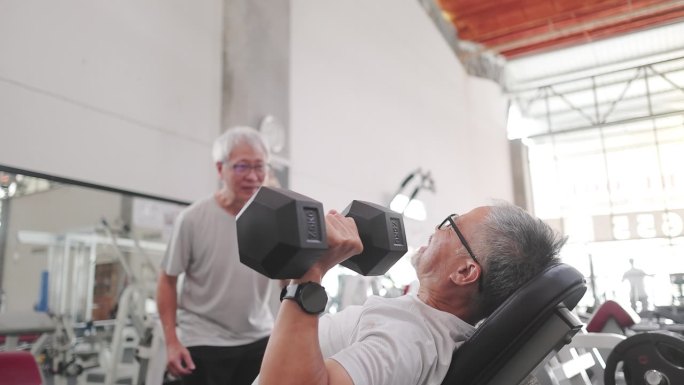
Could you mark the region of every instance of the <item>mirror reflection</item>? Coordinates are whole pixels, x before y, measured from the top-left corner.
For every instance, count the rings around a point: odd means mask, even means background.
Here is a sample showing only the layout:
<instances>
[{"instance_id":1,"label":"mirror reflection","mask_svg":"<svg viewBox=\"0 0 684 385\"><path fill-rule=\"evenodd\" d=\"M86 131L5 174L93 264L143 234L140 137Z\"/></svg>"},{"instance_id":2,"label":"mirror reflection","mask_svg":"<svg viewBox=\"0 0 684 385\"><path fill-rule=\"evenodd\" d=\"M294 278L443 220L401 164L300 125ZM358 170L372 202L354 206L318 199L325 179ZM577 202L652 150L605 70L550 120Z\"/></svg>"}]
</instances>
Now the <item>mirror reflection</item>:
<instances>
[{"instance_id":1,"label":"mirror reflection","mask_svg":"<svg viewBox=\"0 0 684 385\"><path fill-rule=\"evenodd\" d=\"M4 242L0 254L2 265L2 311L12 312L50 309L59 314L69 315L77 323L114 318L118 297L129 282L145 286L147 281L153 283L175 216L185 206L177 203L56 182L31 176L3 172L0 177L0 207L2 218L0 226Z\"/></svg>"},{"instance_id":2,"label":"mirror reflection","mask_svg":"<svg viewBox=\"0 0 684 385\"><path fill-rule=\"evenodd\" d=\"M156 317L155 290L159 267L176 216L187 204L169 200L39 177L32 173L0 168L0 350L13 350L24 345L42 359L45 373L60 374L53 379L75 379L87 369L89 374L105 373L102 354L121 354L125 357L111 373L129 372L132 381L143 368L133 357L143 337L152 335Z\"/></svg>"},{"instance_id":3,"label":"mirror reflection","mask_svg":"<svg viewBox=\"0 0 684 385\"><path fill-rule=\"evenodd\" d=\"M75 322L97 321L114 318L117 302L127 284L134 283L152 292L158 268L175 217L184 205L179 203L57 182L18 173L2 172L0 176L0 204L2 248L0 248L2 300L0 304L2 312L45 311L49 309L57 314L68 315Z\"/></svg>"}]
</instances>

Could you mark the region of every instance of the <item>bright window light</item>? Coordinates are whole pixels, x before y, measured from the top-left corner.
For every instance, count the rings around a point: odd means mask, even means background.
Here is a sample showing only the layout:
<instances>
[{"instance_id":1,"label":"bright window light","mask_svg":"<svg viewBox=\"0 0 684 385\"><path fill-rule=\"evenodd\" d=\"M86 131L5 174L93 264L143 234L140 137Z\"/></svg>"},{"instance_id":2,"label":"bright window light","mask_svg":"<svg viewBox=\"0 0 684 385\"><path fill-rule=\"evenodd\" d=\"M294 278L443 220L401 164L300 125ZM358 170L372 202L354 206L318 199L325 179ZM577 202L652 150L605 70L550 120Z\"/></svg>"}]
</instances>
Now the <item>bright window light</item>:
<instances>
[{"instance_id":1,"label":"bright window light","mask_svg":"<svg viewBox=\"0 0 684 385\"><path fill-rule=\"evenodd\" d=\"M509 140L525 138L531 134L537 132L541 129L539 121L525 117L521 112L518 106L514 104L510 104L507 122L507 134Z\"/></svg>"}]
</instances>

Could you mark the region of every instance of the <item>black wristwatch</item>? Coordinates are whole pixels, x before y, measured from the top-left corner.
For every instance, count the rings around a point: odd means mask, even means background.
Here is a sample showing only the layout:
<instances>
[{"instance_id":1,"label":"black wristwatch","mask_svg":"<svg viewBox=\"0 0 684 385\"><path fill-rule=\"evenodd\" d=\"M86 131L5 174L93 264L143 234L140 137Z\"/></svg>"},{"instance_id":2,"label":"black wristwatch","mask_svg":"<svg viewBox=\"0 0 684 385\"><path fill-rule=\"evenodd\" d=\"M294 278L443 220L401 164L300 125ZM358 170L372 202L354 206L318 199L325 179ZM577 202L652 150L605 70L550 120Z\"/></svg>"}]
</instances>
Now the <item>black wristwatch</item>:
<instances>
[{"instance_id":1,"label":"black wristwatch","mask_svg":"<svg viewBox=\"0 0 684 385\"><path fill-rule=\"evenodd\" d=\"M296 301L305 313L318 315L322 313L326 307L328 298L324 287L317 283L313 282L307 282L305 283L288 285L282 289L280 297L282 303L282 299L291 299Z\"/></svg>"}]
</instances>

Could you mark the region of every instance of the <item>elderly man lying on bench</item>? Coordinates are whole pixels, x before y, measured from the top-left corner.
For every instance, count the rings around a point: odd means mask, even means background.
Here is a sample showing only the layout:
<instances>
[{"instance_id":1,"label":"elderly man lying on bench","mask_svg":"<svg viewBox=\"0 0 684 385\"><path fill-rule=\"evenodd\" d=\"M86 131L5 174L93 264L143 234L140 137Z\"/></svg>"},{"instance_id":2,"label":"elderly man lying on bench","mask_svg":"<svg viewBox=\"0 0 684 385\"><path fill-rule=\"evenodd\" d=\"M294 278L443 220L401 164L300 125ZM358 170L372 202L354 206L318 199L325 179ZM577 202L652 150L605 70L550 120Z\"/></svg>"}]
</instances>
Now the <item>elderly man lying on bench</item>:
<instances>
[{"instance_id":1,"label":"elderly man lying on bench","mask_svg":"<svg viewBox=\"0 0 684 385\"><path fill-rule=\"evenodd\" d=\"M312 314L299 300L283 300L262 364L260 376L255 382L262 385L285 384L393 385L438 384L456 378L458 384L488 383L496 372L504 373L510 385L517 384L554 346L536 350L520 369L503 370L504 364L521 351L528 356L525 344L534 334L545 330L546 320L562 306L573 308L585 290L582 277L573 269L559 263L558 254L565 240L544 223L514 205L502 204L477 208L463 215L450 214L436 228L427 245L418 249L414 263L420 283L419 293L395 298L372 297L362 306L353 306L335 314ZM314 294L326 272L335 265L362 251L362 245L353 220L332 210L325 218L330 249L302 277L289 283ZM556 317L570 336L580 327L567 313ZM568 342L563 333L561 338L550 339L542 335L547 345ZM475 324L492 315L479 329ZM562 289L554 288L553 280L557 280Z\"/></svg>"}]
</instances>

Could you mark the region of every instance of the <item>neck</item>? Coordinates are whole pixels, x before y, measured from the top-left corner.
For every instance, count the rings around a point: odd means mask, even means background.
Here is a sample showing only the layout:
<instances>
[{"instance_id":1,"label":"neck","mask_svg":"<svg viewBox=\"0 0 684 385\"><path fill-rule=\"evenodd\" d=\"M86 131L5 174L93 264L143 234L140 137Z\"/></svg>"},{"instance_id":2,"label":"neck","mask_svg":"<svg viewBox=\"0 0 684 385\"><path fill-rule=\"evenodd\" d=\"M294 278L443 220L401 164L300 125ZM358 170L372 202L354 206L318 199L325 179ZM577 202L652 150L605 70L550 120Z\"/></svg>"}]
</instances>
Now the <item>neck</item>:
<instances>
[{"instance_id":1,"label":"neck","mask_svg":"<svg viewBox=\"0 0 684 385\"><path fill-rule=\"evenodd\" d=\"M224 187L220 191L215 192L214 196L215 200L219 206L232 215L236 216L245 204L234 199L234 195Z\"/></svg>"},{"instance_id":2,"label":"neck","mask_svg":"<svg viewBox=\"0 0 684 385\"><path fill-rule=\"evenodd\" d=\"M421 285L417 294L418 298L428 305L438 310L450 313L458 317L469 324L474 325L478 322L477 312L473 309L475 298L470 291L461 291L451 290L452 291L437 290Z\"/></svg>"}]
</instances>

